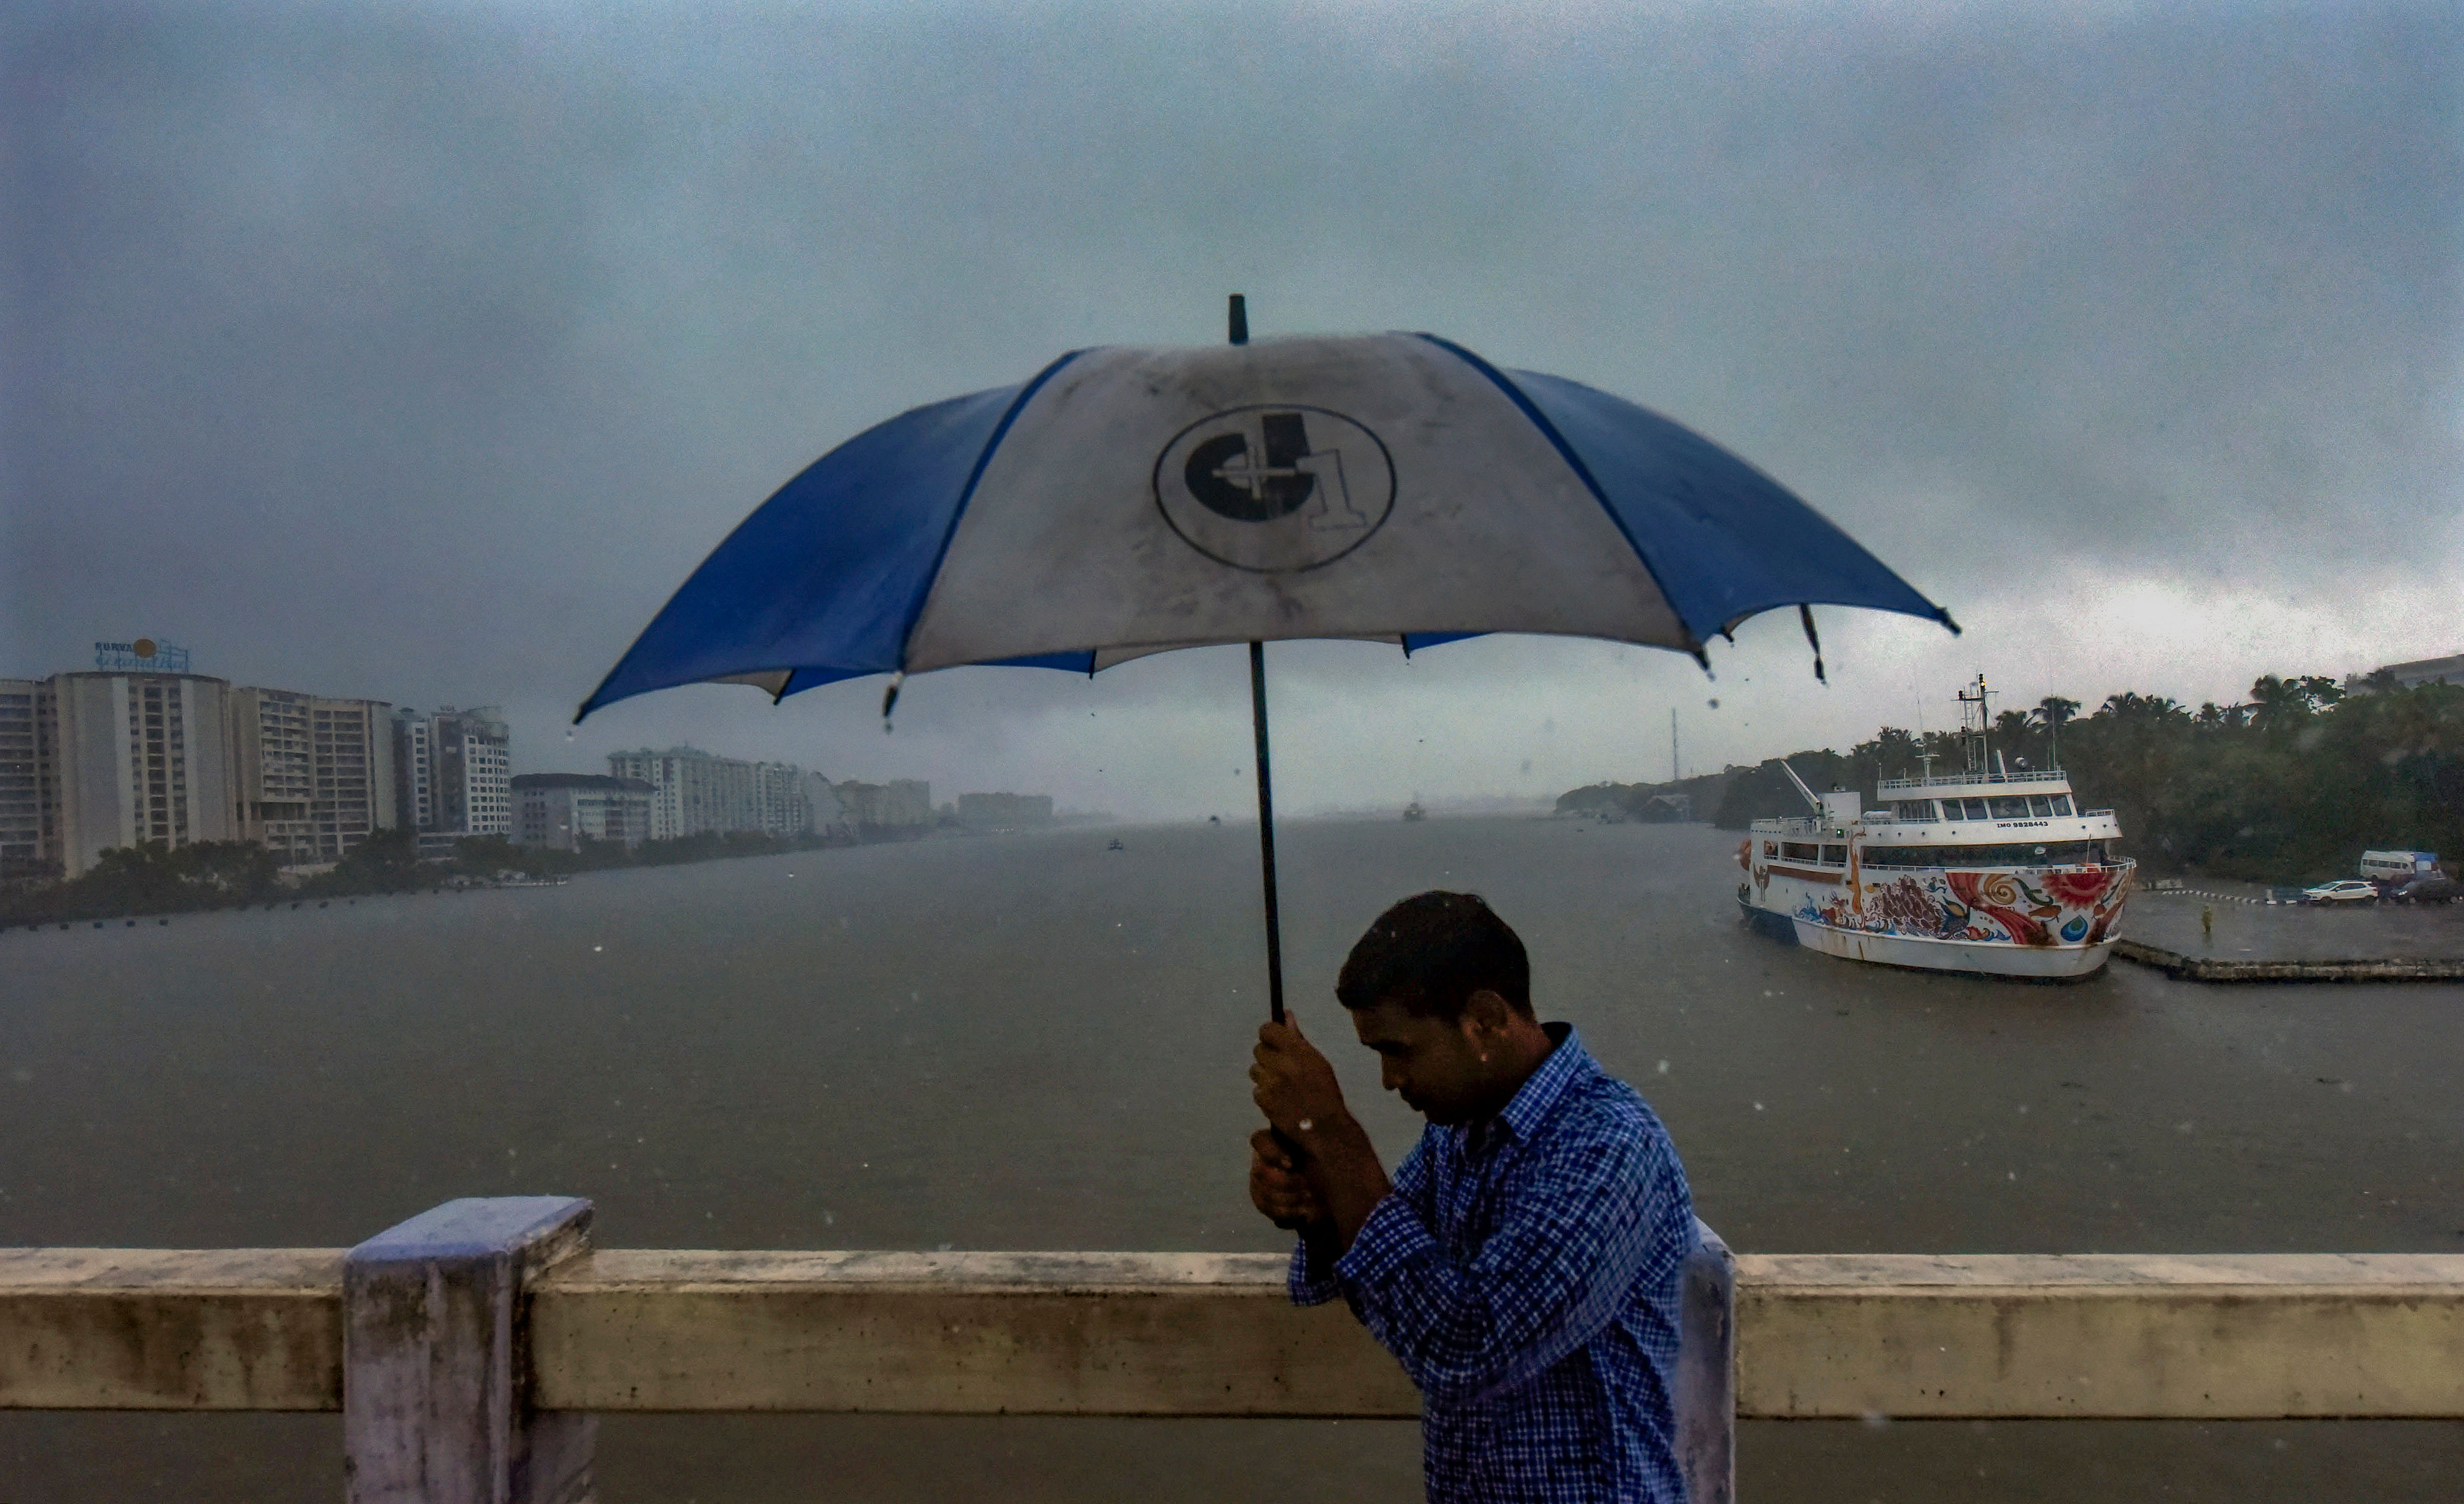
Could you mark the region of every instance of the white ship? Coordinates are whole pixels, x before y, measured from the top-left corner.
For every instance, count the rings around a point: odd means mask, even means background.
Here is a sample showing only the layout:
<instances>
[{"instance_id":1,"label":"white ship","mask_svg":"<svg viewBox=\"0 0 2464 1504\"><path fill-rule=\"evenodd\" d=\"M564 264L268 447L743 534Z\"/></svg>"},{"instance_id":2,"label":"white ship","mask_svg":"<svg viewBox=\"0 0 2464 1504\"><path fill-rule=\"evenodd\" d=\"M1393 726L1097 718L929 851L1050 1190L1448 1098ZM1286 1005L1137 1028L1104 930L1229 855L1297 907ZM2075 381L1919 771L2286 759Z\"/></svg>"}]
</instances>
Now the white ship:
<instances>
[{"instance_id":1,"label":"white ship","mask_svg":"<svg viewBox=\"0 0 2464 1504\"><path fill-rule=\"evenodd\" d=\"M2114 852L2121 833L2113 810L2079 808L2062 770L2008 769L1987 747L1984 680L1981 676L1962 699L1967 769L1953 776L1925 777L1881 781L1871 808L1853 790L1815 795L1783 761L1782 767L1814 812L1803 818L1756 820L1737 854L1749 878L1738 886L1739 902L1756 926L1833 956L1892 965L2037 979L2084 978L2103 965L2116 940L2136 864Z\"/></svg>"}]
</instances>

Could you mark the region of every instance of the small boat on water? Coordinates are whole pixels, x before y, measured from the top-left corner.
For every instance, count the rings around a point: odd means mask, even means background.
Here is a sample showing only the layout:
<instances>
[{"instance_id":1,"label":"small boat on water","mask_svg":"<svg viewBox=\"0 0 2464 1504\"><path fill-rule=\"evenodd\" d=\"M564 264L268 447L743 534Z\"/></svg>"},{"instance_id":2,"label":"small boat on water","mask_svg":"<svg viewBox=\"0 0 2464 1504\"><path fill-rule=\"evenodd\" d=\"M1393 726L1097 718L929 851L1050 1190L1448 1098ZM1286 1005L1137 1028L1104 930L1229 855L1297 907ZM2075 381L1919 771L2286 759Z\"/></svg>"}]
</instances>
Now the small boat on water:
<instances>
[{"instance_id":1,"label":"small boat on water","mask_svg":"<svg viewBox=\"0 0 2464 1504\"><path fill-rule=\"evenodd\" d=\"M2115 941L2136 864L2115 852L2121 832L2113 810L2079 808L2063 770L2007 769L1988 749L1982 675L1961 698L1968 767L1958 774L1908 777L1880 782L1870 809L1854 790L1815 794L1783 761L1782 768L1812 809L1806 817L1754 820L1737 856L1749 876L1737 890L1747 918L1774 935L1837 957L1900 966L2039 979L2085 977L2103 966Z\"/></svg>"},{"instance_id":2,"label":"small boat on water","mask_svg":"<svg viewBox=\"0 0 2464 1504\"><path fill-rule=\"evenodd\" d=\"M1418 823L1426 819L1426 812L1422 806L1416 800L1406 806L1401 817L1405 823Z\"/></svg>"}]
</instances>

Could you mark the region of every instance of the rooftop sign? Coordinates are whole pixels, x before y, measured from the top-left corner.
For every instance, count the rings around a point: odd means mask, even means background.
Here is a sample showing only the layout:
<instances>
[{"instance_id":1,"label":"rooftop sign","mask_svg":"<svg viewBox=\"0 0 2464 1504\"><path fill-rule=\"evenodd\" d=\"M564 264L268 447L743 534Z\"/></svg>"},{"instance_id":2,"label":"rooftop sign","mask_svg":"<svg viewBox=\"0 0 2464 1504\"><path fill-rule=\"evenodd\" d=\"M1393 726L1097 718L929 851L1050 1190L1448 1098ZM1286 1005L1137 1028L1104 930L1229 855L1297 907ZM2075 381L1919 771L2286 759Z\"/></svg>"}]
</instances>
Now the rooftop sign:
<instances>
[{"instance_id":1,"label":"rooftop sign","mask_svg":"<svg viewBox=\"0 0 2464 1504\"><path fill-rule=\"evenodd\" d=\"M141 672L185 674L189 671L189 652L187 649L162 643L148 637L141 637L131 642L96 642L96 669L110 672Z\"/></svg>"}]
</instances>

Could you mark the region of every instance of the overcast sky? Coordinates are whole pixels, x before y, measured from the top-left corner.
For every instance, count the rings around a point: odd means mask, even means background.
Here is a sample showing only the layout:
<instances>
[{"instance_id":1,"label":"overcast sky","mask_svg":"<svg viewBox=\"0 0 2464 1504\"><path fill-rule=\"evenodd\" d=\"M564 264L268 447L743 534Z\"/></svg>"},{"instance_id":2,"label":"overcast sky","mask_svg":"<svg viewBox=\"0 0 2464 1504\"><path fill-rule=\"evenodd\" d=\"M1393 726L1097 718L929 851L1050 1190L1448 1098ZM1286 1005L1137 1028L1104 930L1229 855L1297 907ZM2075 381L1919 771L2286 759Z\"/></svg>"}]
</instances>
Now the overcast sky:
<instances>
[{"instance_id":1,"label":"overcast sky","mask_svg":"<svg viewBox=\"0 0 2464 1504\"><path fill-rule=\"evenodd\" d=\"M1067 347L1220 341L1223 294L1245 291L1261 333L1422 328L1648 403L1730 446L1796 489L1969 628L1832 613L1823 689L1792 618L1766 616L1714 652L1715 681L1680 655L1582 643L1488 639L1419 654L1340 644L1274 649L1279 795L1302 809L1666 776L1672 706L1694 769L1953 719L1954 686L1981 670L2017 704L2133 690L2231 701L2261 672L2337 674L2460 651L2459 253L2464 253L2458 23L2453 9L1907 6L1114 6L77 5L8 11L0 34L0 675L90 667L93 641L153 633L231 680L420 705L503 703L519 770L593 769L612 747L682 741L861 777L1054 792L1066 806L1167 817L1247 807L1245 669L1239 649L1172 654L1085 678L971 669L913 680L885 738L876 682L829 687L773 707L751 689L693 687L618 704L566 738L569 712L706 552L781 480L853 432L923 401L1021 380Z\"/></svg>"}]
</instances>

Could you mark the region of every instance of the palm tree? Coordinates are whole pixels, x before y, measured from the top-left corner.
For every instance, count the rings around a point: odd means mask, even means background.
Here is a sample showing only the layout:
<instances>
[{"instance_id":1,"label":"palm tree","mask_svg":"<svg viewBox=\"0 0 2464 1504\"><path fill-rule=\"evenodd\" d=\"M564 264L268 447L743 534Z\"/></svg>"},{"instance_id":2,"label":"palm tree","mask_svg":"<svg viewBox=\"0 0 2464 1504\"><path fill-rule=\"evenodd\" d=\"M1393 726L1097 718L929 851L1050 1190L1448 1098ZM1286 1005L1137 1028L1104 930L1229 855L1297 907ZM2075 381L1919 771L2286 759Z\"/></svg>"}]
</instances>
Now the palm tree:
<instances>
[{"instance_id":1,"label":"palm tree","mask_svg":"<svg viewBox=\"0 0 2464 1504\"><path fill-rule=\"evenodd\" d=\"M2048 696L2030 714L2030 719L2046 729L2051 737L2051 764L2057 769L2060 765L2058 747L2058 728L2061 723L2075 716L2080 708L2080 703L2058 696Z\"/></svg>"}]
</instances>

